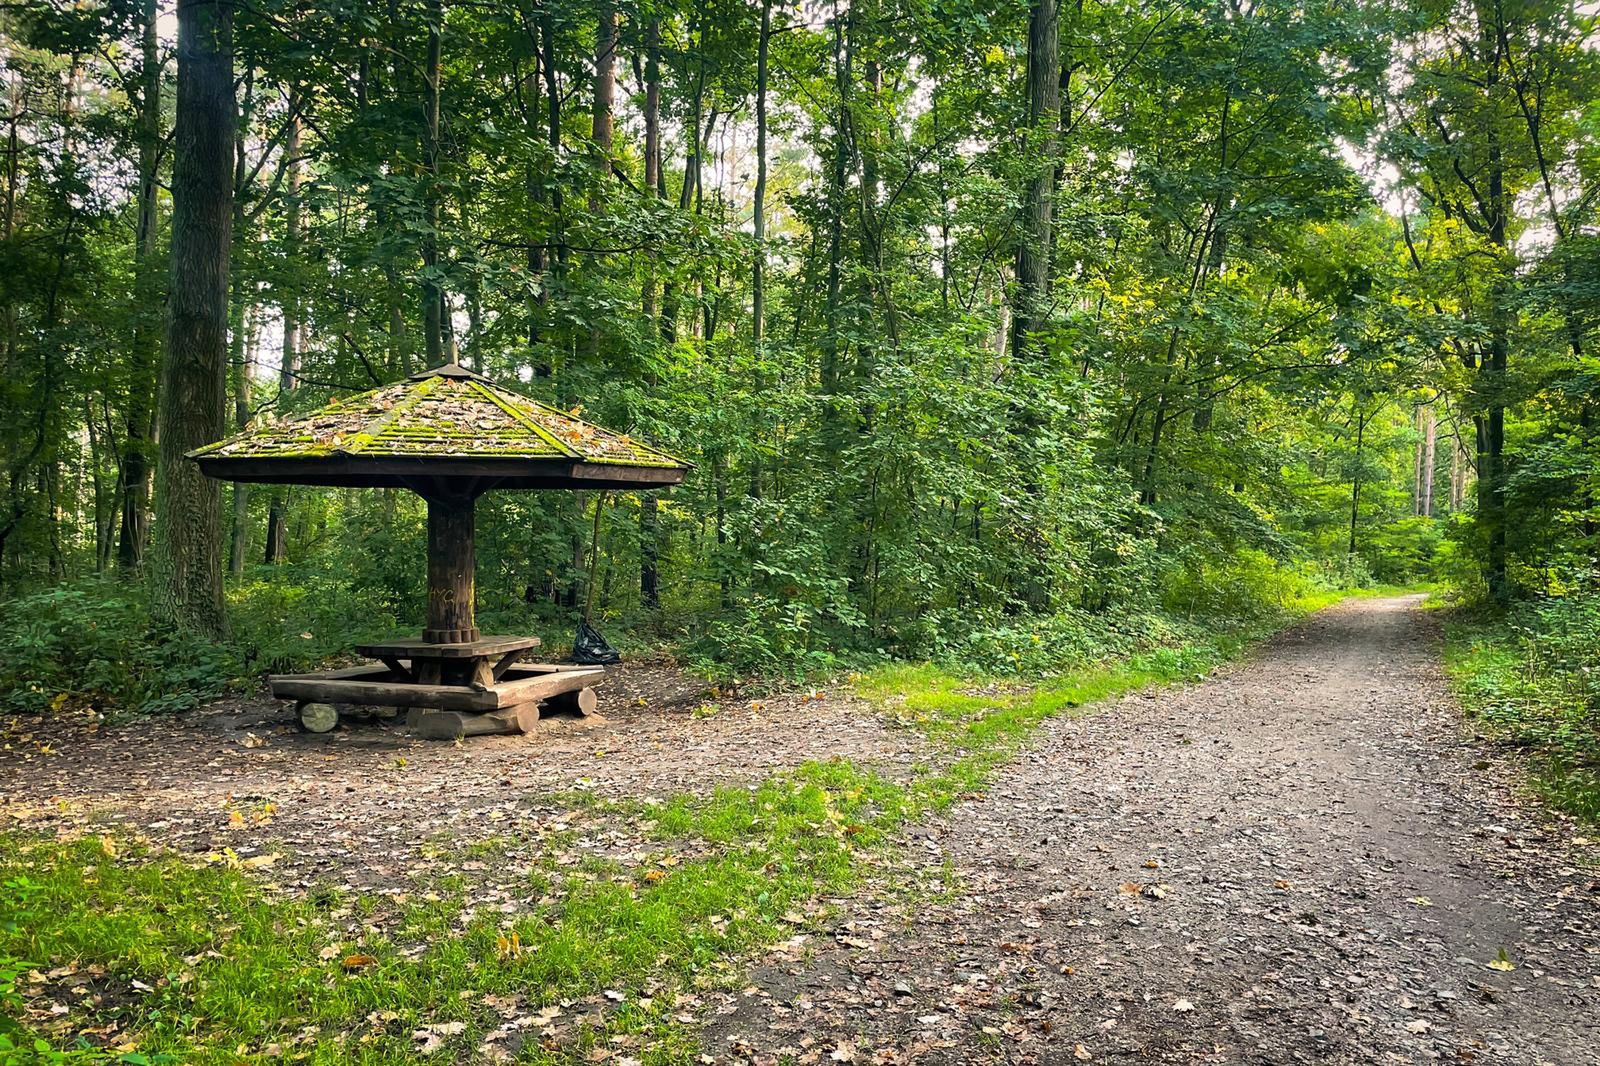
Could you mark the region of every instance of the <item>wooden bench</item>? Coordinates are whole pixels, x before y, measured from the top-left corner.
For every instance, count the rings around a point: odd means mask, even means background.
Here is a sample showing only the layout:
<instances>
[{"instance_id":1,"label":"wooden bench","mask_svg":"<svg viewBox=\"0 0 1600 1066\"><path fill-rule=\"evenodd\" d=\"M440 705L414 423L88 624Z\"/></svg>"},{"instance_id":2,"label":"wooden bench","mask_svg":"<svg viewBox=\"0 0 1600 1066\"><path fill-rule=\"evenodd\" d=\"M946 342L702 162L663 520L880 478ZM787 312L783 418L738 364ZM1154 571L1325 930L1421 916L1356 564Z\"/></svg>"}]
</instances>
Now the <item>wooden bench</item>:
<instances>
[{"instance_id":1,"label":"wooden bench","mask_svg":"<svg viewBox=\"0 0 1600 1066\"><path fill-rule=\"evenodd\" d=\"M488 637L472 642L439 645L411 639L358 647L358 651L381 663L307 673L269 676L268 683L274 697L296 701L299 720L310 731L327 732L339 722L339 705L408 709L408 724L424 736L443 740L491 733L527 733L540 716L540 708L589 715L599 703L593 688L606 676L604 667L517 662L520 656L540 644L536 637Z\"/></svg>"}]
</instances>

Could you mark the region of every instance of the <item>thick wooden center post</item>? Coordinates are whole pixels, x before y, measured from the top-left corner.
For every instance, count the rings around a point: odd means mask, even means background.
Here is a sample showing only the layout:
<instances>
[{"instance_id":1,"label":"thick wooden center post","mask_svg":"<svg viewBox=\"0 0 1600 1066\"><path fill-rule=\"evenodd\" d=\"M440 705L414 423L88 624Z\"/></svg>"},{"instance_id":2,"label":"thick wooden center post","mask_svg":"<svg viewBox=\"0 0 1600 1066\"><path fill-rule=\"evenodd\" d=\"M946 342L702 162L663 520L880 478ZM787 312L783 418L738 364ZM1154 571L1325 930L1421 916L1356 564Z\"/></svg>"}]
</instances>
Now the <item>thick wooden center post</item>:
<instances>
[{"instance_id":1,"label":"thick wooden center post","mask_svg":"<svg viewBox=\"0 0 1600 1066\"><path fill-rule=\"evenodd\" d=\"M453 644L477 641L481 635L475 623L475 495L430 495L426 497L428 505L428 597L426 626L421 637L426 643Z\"/></svg>"}]
</instances>

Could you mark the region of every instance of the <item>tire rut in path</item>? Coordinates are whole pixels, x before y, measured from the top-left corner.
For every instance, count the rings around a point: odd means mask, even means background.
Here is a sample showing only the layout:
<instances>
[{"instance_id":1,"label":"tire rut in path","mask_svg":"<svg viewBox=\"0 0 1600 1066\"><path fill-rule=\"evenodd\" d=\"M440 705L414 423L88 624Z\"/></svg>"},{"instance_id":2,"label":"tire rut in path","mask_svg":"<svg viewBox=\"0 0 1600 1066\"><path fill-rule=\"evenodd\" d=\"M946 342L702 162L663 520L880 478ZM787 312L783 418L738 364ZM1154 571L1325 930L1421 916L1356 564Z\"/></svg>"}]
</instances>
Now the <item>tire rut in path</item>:
<instances>
[{"instance_id":1,"label":"tire rut in path","mask_svg":"<svg viewBox=\"0 0 1600 1066\"><path fill-rule=\"evenodd\" d=\"M715 1005L705 1050L718 1059L885 1062L1397 1063L1452 1062L1600 1065L1600 871L1576 863L1567 826L1513 796L1508 780L1483 769L1481 747L1466 738L1439 669L1436 624L1408 597L1348 602L1283 633L1245 663L1195 686L1127 697L1079 718L1053 720L983 797L912 833L907 862L954 865L962 886L953 902L920 908L914 916L871 892L845 902L832 938L792 942L758 964L749 987ZM1489 968L1503 947L1516 969Z\"/></svg>"}]
</instances>

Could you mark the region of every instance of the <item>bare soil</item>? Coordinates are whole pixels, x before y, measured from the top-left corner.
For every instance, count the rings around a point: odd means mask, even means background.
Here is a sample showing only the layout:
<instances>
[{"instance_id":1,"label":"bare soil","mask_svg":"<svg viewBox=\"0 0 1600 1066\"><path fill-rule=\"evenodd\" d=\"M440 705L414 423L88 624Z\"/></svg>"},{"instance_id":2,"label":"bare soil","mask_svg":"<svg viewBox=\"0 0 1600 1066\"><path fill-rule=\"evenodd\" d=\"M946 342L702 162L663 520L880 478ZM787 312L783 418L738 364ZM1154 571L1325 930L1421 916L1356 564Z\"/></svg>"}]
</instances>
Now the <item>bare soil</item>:
<instances>
[{"instance_id":1,"label":"bare soil","mask_svg":"<svg viewBox=\"0 0 1600 1066\"><path fill-rule=\"evenodd\" d=\"M289 704L268 699L221 702L192 714L105 729L56 721L24 728L0 739L0 825L66 832L117 827L186 853L214 853L226 848L241 858L274 854L273 880L290 889L315 883L360 888L401 885L436 866L442 848L449 866L474 842L508 835L546 837L546 823L593 830L581 844L613 852L629 830L603 814L585 814L591 800L656 798L754 782L807 760L842 756L902 774L919 753L915 737L880 726L869 706L843 691L824 689L757 697L720 692L666 662L637 662L615 669L600 688L600 715L543 720L536 735L479 737L457 743L416 739L401 724L355 723L322 735L300 732Z\"/></svg>"},{"instance_id":2,"label":"bare soil","mask_svg":"<svg viewBox=\"0 0 1600 1066\"><path fill-rule=\"evenodd\" d=\"M1199 685L1136 696L1049 725L981 800L965 804L909 841L909 854L925 866L952 864L961 888L950 902L905 913L887 895L846 902L833 936L801 958L782 951L758 966L745 991L726 997L707 1039L711 1052L760 1061L1131 1063L1392 1063L1479 1062L1594 1066L1600 1058L1600 848L1527 801L1488 769L1482 744L1466 733L1440 674L1436 625L1413 597L1347 602L1280 636L1245 663Z\"/></svg>"}]
</instances>

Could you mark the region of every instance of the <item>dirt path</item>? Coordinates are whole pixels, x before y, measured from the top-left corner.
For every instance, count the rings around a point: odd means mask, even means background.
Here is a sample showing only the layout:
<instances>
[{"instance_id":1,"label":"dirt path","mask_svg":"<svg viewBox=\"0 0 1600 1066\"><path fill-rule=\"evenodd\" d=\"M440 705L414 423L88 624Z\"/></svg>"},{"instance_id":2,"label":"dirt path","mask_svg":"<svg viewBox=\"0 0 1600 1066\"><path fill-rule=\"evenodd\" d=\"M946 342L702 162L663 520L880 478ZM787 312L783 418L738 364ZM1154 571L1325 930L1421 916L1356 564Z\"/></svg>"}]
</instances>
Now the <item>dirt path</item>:
<instances>
[{"instance_id":1,"label":"dirt path","mask_svg":"<svg viewBox=\"0 0 1600 1066\"><path fill-rule=\"evenodd\" d=\"M1568 836L1488 772L1476 743L1466 739L1440 676L1435 628L1412 597L1347 603L1283 635L1246 664L1199 685L1121 701L1083 718L1053 722L982 800L962 805L909 849L924 865L952 864L962 887L951 902L907 915L870 892L845 904L833 937L778 952L759 966L748 989L724 999L708 1034L708 1051L721 1057L812 1062L1426 1063L1600 1064L1600 871L1578 864ZM1502 948L1515 969L1491 969Z\"/></svg>"}]
</instances>

